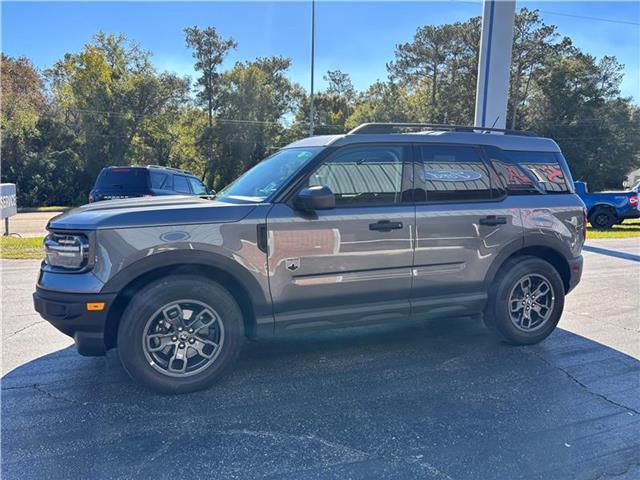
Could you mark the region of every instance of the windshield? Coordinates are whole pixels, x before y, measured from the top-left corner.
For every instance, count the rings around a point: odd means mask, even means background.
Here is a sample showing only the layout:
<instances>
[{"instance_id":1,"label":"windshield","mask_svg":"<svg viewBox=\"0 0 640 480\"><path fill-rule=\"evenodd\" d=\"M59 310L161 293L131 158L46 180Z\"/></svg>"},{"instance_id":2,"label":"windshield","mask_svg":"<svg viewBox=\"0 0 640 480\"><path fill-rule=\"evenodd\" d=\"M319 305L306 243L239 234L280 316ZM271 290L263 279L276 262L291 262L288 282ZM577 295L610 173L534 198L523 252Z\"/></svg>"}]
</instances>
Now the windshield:
<instances>
[{"instance_id":1,"label":"windshield","mask_svg":"<svg viewBox=\"0 0 640 480\"><path fill-rule=\"evenodd\" d=\"M309 161L319 153L322 147L311 147L309 148L291 148L281 150L256 165L219 193L217 199L256 203L262 202L267 200L284 185L286 181L296 173Z\"/></svg>"}]
</instances>

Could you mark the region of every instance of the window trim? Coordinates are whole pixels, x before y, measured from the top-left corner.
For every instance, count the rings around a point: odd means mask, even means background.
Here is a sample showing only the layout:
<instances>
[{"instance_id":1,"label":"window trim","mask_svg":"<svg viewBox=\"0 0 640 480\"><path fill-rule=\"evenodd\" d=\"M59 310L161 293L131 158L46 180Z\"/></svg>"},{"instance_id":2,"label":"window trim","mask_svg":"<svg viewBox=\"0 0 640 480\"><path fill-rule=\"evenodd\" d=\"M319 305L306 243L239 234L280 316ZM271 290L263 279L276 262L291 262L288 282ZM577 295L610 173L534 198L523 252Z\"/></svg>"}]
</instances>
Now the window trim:
<instances>
[{"instance_id":1,"label":"window trim","mask_svg":"<svg viewBox=\"0 0 640 480\"><path fill-rule=\"evenodd\" d=\"M328 153L320 158L320 153L316 158L317 162L312 162L304 171L300 172L299 176L290 188L287 188L286 196L283 201L278 203L285 203L293 209L293 200L314 172L321 166L335 156L349 149L368 147L402 147L405 153L402 164L400 199L403 196L405 191L411 191L411 200L407 201L401 201L397 203L385 203L350 205L336 205L333 210L342 209L365 208L404 207L414 204L413 188L406 188L406 168L412 168L411 174L412 186L415 187L415 172L414 168L415 158L415 153L411 143L385 142L363 142L343 146L331 149Z\"/></svg>"},{"instance_id":2,"label":"window trim","mask_svg":"<svg viewBox=\"0 0 640 480\"><path fill-rule=\"evenodd\" d=\"M423 189L426 201L414 201L415 206L426 205L459 204L482 203L498 203L504 201L508 196L506 188L500 181L496 171L487 160L487 156L482 145L474 144L446 143L414 143L414 155L415 163L420 169L424 169L424 160L419 147L464 147L474 149L478 154L479 158L489 173L490 191L494 192L494 178L500 182L500 186L503 193L501 196L486 199L460 200L429 200L428 191L421 177L416 180L415 170L414 166L414 190Z\"/></svg>"}]
</instances>

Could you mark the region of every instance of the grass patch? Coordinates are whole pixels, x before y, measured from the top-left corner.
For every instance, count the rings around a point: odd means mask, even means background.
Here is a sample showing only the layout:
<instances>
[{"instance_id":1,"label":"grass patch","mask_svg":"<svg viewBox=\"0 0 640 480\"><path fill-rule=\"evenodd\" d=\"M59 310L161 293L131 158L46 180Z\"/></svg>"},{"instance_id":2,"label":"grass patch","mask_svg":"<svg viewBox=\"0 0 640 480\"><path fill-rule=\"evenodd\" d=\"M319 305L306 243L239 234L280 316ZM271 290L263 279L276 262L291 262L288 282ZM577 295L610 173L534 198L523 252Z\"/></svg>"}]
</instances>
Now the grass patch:
<instances>
[{"instance_id":1,"label":"grass patch","mask_svg":"<svg viewBox=\"0 0 640 480\"><path fill-rule=\"evenodd\" d=\"M24 238L20 238L8 236L2 236L0 239L0 258L5 259L43 259L43 254L42 245L43 237Z\"/></svg>"},{"instance_id":2,"label":"grass patch","mask_svg":"<svg viewBox=\"0 0 640 480\"><path fill-rule=\"evenodd\" d=\"M58 206L46 206L44 207L28 207L18 208L18 213L23 213L44 212L64 212L72 207Z\"/></svg>"},{"instance_id":3,"label":"grass patch","mask_svg":"<svg viewBox=\"0 0 640 480\"><path fill-rule=\"evenodd\" d=\"M589 225L587 229L587 240L592 239L604 239L640 237L640 219L635 219L631 220L627 220L622 224L618 224L607 230L601 230L595 229Z\"/></svg>"}]
</instances>

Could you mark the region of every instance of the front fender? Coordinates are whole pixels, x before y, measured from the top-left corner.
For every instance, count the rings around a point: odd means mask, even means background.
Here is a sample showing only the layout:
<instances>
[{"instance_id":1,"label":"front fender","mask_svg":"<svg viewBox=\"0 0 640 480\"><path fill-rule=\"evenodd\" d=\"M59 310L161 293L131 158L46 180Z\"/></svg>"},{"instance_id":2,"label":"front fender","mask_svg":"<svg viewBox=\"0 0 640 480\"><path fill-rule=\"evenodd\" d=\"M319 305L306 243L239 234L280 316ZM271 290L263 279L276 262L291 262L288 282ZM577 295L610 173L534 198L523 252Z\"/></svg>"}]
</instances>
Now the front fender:
<instances>
[{"instance_id":1,"label":"front fender","mask_svg":"<svg viewBox=\"0 0 640 480\"><path fill-rule=\"evenodd\" d=\"M237 282L245 288L251 300L257 315L270 314L270 305L260 284L254 276L237 262L222 255L199 250L183 249L164 252L145 257L132 263L112 277L103 287L101 293L118 293L136 279L155 270L172 267L183 266L201 266L222 271L233 277Z\"/></svg>"}]
</instances>

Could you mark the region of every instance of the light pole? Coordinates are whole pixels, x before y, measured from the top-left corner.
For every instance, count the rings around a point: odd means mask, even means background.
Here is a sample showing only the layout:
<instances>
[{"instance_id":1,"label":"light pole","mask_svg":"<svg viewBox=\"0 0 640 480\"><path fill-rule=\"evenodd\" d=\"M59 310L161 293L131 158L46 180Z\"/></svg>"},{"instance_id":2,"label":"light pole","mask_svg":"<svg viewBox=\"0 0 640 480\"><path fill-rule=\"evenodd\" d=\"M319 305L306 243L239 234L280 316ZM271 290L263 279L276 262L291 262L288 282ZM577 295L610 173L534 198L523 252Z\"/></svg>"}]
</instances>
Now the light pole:
<instances>
[{"instance_id":1,"label":"light pole","mask_svg":"<svg viewBox=\"0 0 640 480\"><path fill-rule=\"evenodd\" d=\"M315 0L311 0L311 5L311 57L310 68L311 72L310 79L310 110L309 108L310 116L309 120L310 130L310 136L314 136L314 119L315 115L314 100L314 67L315 33Z\"/></svg>"},{"instance_id":2,"label":"light pole","mask_svg":"<svg viewBox=\"0 0 640 480\"><path fill-rule=\"evenodd\" d=\"M508 99L515 10L515 0L483 0L483 10L476 99L474 127L488 127L505 128L506 124L507 103Z\"/></svg>"}]
</instances>

